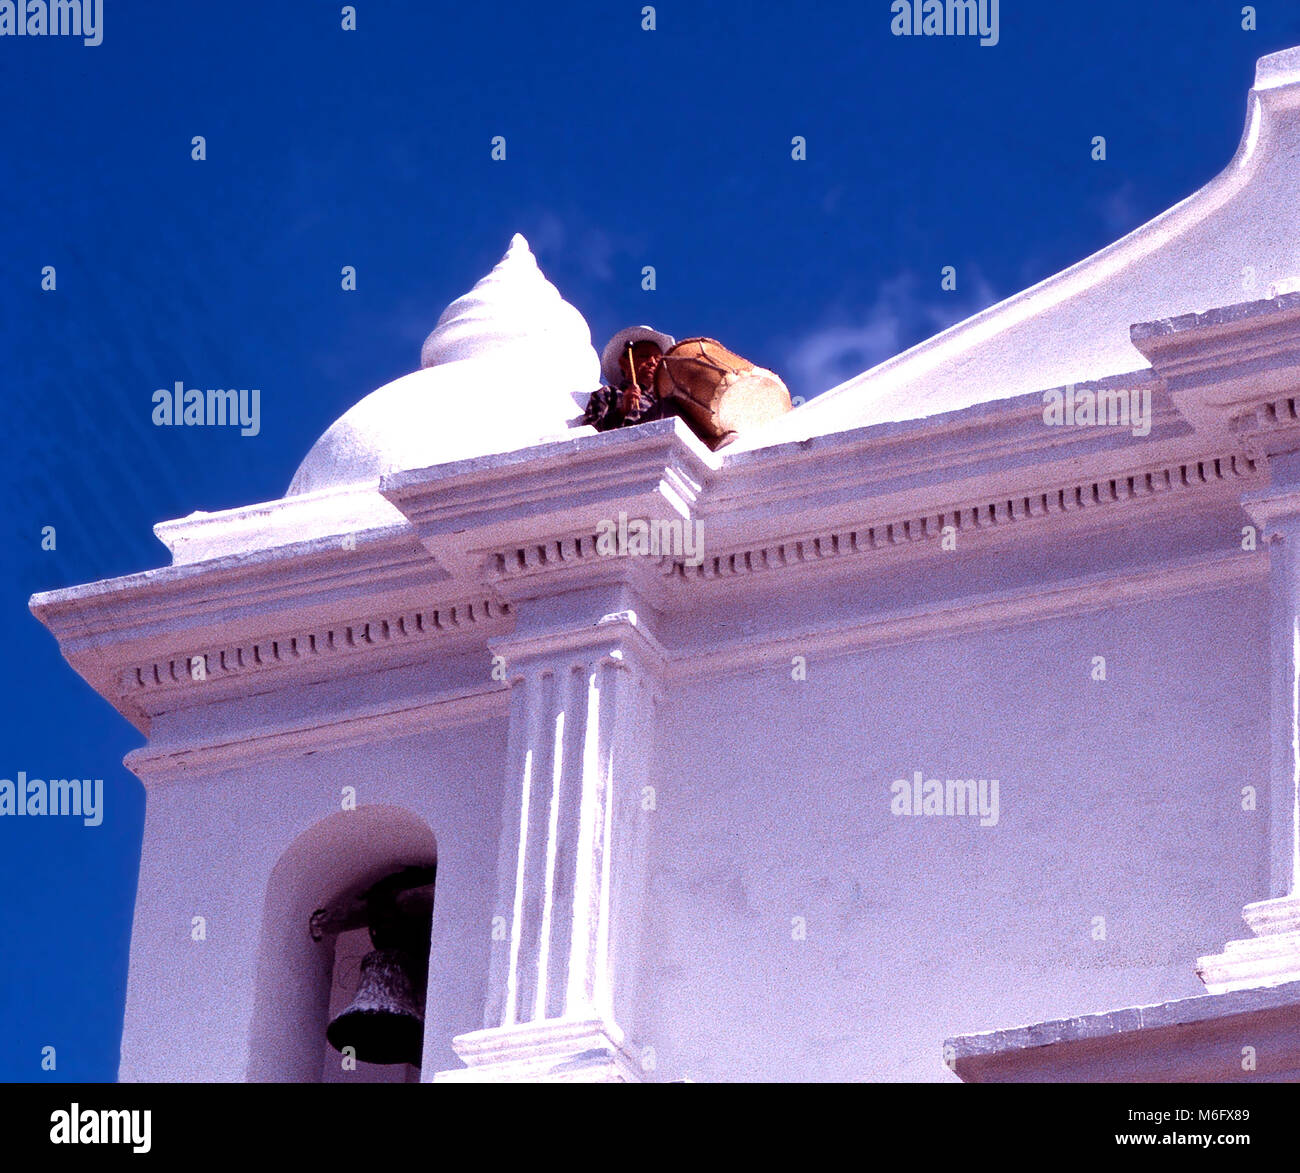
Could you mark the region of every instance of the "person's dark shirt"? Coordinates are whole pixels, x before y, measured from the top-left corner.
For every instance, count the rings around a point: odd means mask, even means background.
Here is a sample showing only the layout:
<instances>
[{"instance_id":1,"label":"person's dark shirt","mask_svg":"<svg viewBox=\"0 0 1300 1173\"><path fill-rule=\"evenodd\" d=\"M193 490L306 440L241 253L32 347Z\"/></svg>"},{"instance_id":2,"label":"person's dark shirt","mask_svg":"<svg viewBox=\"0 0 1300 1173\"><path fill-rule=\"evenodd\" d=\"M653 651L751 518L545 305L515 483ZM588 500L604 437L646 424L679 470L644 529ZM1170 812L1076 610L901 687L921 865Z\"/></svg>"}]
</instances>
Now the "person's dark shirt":
<instances>
[{"instance_id":1,"label":"person's dark shirt","mask_svg":"<svg viewBox=\"0 0 1300 1173\"><path fill-rule=\"evenodd\" d=\"M632 384L626 379L617 387L603 386L591 394L581 423L603 431L659 419L672 414L668 404L658 396L653 389L647 390L638 386L638 407L632 411L624 413L622 404L624 391Z\"/></svg>"}]
</instances>

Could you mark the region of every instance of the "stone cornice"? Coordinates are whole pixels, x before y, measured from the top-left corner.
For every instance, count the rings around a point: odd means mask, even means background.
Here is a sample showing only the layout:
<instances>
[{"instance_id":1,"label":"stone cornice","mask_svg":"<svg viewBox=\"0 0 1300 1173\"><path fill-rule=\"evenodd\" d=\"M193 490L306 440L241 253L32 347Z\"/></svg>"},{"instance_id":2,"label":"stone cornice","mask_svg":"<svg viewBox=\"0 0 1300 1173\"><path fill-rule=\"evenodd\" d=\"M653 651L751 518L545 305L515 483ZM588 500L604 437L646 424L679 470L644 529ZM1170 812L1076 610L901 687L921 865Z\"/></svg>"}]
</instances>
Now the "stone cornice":
<instances>
[{"instance_id":1,"label":"stone cornice","mask_svg":"<svg viewBox=\"0 0 1300 1173\"><path fill-rule=\"evenodd\" d=\"M1257 402L1235 412L1230 418L1230 428L1239 436L1244 450L1254 458L1265 458L1269 455L1300 450L1300 393Z\"/></svg>"},{"instance_id":2,"label":"stone cornice","mask_svg":"<svg viewBox=\"0 0 1300 1173\"><path fill-rule=\"evenodd\" d=\"M155 708L154 690L184 688L192 657L206 656L212 700L229 690L224 678L273 669L309 670L323 656L347 649L391 647L394 641L383 632L401 617L463 608L472 603L481 610L487 596L465 599L414 538L408 526L286 545L254 554L234 554L202 562L175 566L33 596L29 604L33 614L52 631L67 661L135 726L146 731Z\"/></svg>"},{"instance_id":3,"label":"stone cornice","mask_svg":"<svg viewBox=\"0 0 1300 1173\"><path fill-rule=\"evenodd\" d=\"M928 546L937 554L945 527L950 527L958 543L965 543L969 538L1030 523L1049 523L1054 520L1076 521L1085 513L1090 520L1109 521L1109 513L1117 508L1162 503L1172 497L1183 498L1195 492L1229 489L1234 496L1250 485L1261 481L1261 470L1244 456L1228 454L1204 459L1164 463L1111 476L1069 482L1015 496L987 497L939 507L933 511L860 524L716 554L693 567L676 558L665 572L689 581L704 582L815 564L826 560Z\"/></svg>"},{"instance_id":4,"label":"stone cornice","mask_svg":"<svg viewBox=\"0 0 1300 1173\"><path fill-rule=\"evenodd\" d=\"M347 671L365 671L386 661L374 655L420 654L427 641L455 635L488 641L508 634L518 581L536 595L584 581L620 579L662 585L647 594L657 606L696 586L781 570L813 571L828 564L906 553L939 556L942 529L951 523L963 544L1031 524L1127 524L1128 509L1178 508L1217 493L1230 501L1263 482L1261 471L1241 454L1167 463L1009 496L988 497L871 521L864 501L861 522L710 554L700 566L687 566L681 558L609 558L597 552L594 532L478 552L475 579L483 595L439 600L429 582L445 593L459 584L440 576L427 552L408 531L364 537L352 548L336 542L278 549L255 558L235 557L171 568L34 598L32 610L52 627L72 664L137 727L147 731L153 712L213 700L241 691L251 675L273 687L348 665ZM328 595L351 602L393 581L410 587L409 575L428 605L376 609L335 620L338 603L314 609L317 622L276 629L264 623L270 612ZM660 431L656 463L663 465L663 447L680 439L665 426ZM204 679L195 681L191 665L195 656L204 657ZM158 648L148 659L129 656L133 647ZM104 654L116 642L117 667ZM839 441L857 446L863 437L842 437ZM626 451L637 437L621 438Z\"/></svg>"},{"instance_id":5,"label":"stone cornice","mask_svg":"<svg viewBox=\"0 0 1300 1173\"><path fill-rule=\"evenodd\" d=\"M517 579L564 574L571 576L584 565L608 568L613 562L633 563L648 575L704 583L773 571L804 568L834 559L885 554L907 548L915 550L927 546L937 555L944 528L951 525L959 542L1030 522L1077 521L1083 513L1104 524L1116 509L1159 505L1171 502L1181 508L1192 495L1225 494L1234 499L1247 488L1264 483L1263 470L1242 454L1226 454L1195 460L1163 462L1097 478L1054 484L1015 496L986 497L937 507L934 511L872 520L864 507L862 522L817 532L805 532L707 555L699 565L691 566L683 558L664 555L612 558L599 552L596 534L575 534L495 551L485 559L484 576L495 584Z\"/></svg>"},{"instance_id":6,"label":"stone cornice","mask_svg":"<svg viewBox=\"0 0 1300 1173\"><path fill-rule=\"evenodd\" d=\"M633 586L655 607L671 606L668 585L676 564L671 556L620 556L600 553L600 535L593 533L573 534L493 551L483 557L480 576L503 600L516 601L584 586L619 583Z\"/></svg>"},{"instance_id":7,"label":"stone cornice","mask_svg":"<svg viewBox=\"0 0 1300 1173\"><path fill-rule=\"evenodd\" d=\"M1131 339L1173 391L1194 384L1209 384L1237 378L1242 371L1300 366L1300 291L1272 298L1240 303L1153 322L1135 323L1130 332Z\"/></svg>"},{"instance_id":8,"label":"stone cornice","mask_svg":"<svg viewBox=\"0 0 1300 1173\"><path fill-rule=\"evenodd\" d=\"M746 508L757 493L769 494L772 481L781 481L781 503L793 502L808 509L848 493L862 500L907 490L943 493L942 487L992 474L1033 476L1032 469L1063 462L1076 467L1148 460L1153 447L1191 432L1153 372L1141 369L1125 376L1075 385L1076 392L1141 389L1151 394L1151 434L1138 438L1119 428L1046 426L1043 418L1048 395L1070 389L1055 388L926 418L901 421L728 455L724 448L721 474L711 482L701 511L712 518Z\"/></svg>"},{"instance_id":9,"label":"stone cornice","mask_svg":"<svg viewBox=\"0 0 1300 1173\"><path fill-rule=\"evenodd\" d=\"M524 450L385 476L378 487L385 498L398 507L425 540L472 531L479 535L513 532L537 519L551 520L559 512L602 517L621 503L661 499L680 515L691 511L716 472L717 460L679 420L668 419L639 427L557 441Z\"/></svg>"},{"instance_id":10,"label":"stone cornice","mask_svg":"<svg viewBox=\"0 0 1300 1173\"><path fill-rule=\"evenodd\" d=\"M1266 580L1268 556L1260 552L1209 556L1114 574L1106 573L987 595L956 598L924 606L903 606L878 614L799 629L755 623L733 640L664 647L633 614L615 613L606 622L531 636L502 635L488 640L490 650L506 656L512 678L520 661L570 658L579 663L621 648L650 670L647 679L661 687L665 684L778 667L784 673L792 655L834 658L866 648L955 635L996 626L1004 627L1182 595L1233 589ZM485 671L485 686L334 714L324 720L250 731L234 739L218 735L212 742L146 747L128 755L127 765L147 782L215 771L237 763L360 744L375 738L453 726L504 714L509 689L504 682L492 682ZM214 695L195 682L193 699Z\"/></svg>"},{"instance_id":11,"label":"stone cornice","mask_svg":"<svg viewBox=\"0 0 1300 1173\"><path fill-rule=\"evenodd\" d=\"M228 681L237 681L234 692L245 691L250 674L281 686L285 676L307 669L320 669L325 662L369 652L404 649L415 650L433 641L473 632L477 639L509 626L510 605L487 598L355 620L321 628L278 635L218 648L201 648L130 667L121 674L121 694L146 709L162 702L174 707L178 691L209 699L226 696L233 690L222 686Z\"/></svg>"},{"instance_id":12,"label":"stone cornice","mask_svg":"<svg viewBox=\"0 0 1300 1173\"><path fill-rule=\"evenodd\" d=\"M598 525L614 521L620 512L651 521L702 521L711 546L723 556L823 539L867 526L885 527L867 542L872 549L911 540L927 515L952 514L959 528L1002 524L1002 513L1062 517L1097 503L1158 496L1164 488L1223 479L1217 472L1202 477L1197 466L1231 463L1239 454L1199 444L1149 371L1122 383L1144 384L1156 404L1151 436L1136 438L1123 429L1045 426L1041 394L899 425L885 425L740 455L718 467L676 419L535 449L537 469L522 464L518 453L386 477L380 489L411 521L440 566L499 586L523 580L568 577L603 566L595 542ZM574 478L564 475L567 459L579 466ZM622 443L587 449L586 445L612 438ZM721 572L718 561L700 577ZM1235 475L1254 475L1236 464Z\"/></svg>"},{"instance_id":13,"label":"stone cornice","mask_svg":"<svg viewBox=\"0 0 1300 1173\"><path fill-rule=\"evenodd\" d=\"M1132 326L1132 342L1149 359L1181 412L1202 432L1229 432L1248 452L1293 449L1300 436L1295 400L1300 393L1300 291L1267 299L1221 307L1206 312Z\"/></svg>"},{"instance_id":14,"label":"stone cornice","mask_svg":"<svg viewBox=\"0 0 1300 1173\"><path fill-rule=\"evenodd\" d=\"M242 687L250 673L273 684L318 670L324 656L363 672L369 655L404 647L419 655L426 632L418 616L472 606L472 638L505 635L513 602L597 583L630 582L661 611L688 606L693 590L783 571L805 575L858 560L937 556L946 525L964 547L1006 534L1041 537L1187 511L1230 506L1265 483L1264 470L1226 428L1194 431L1170 404L1160 368L1192 334L1232 329L1238 353L1287 345L1282 320L1300 319L1300 296L1285 295L1278 303L1151 334L1158 371L1105 382L1142 384L1155 405L1150 435L1134 436L1128 428L1047 427L1039 394L924 419L854 430L728 457L708 452L678 419L608 433L577 435L529 449L387 476L374 486L293 499L282 507L314 528L310 540L258 548L254 534L293 534L296 526L276 520L279 502L162 526L176 550L195 561L34 597L31 610L52 630L71 664L141 729L161 707ZM704 558L698 565L682 556L608 558L595 548L597 527L624 513L640 519L704 526ZM1297 413L1295 399L1260 396L1257 413L1290 427ZM207 694L192 690L190 665L194 656L206 656ZM347 517L360 519L355 532L333 532ZM206 559L203 552L238 550Z\"/></svg>"},{"instance_id":15,"label":"stone cornice","mask_svg":"<svg viewBox=\"0 0 1300 1173\"><path fill-rule=\"evenodd\" d=\"M242 617L265 627L265 617L278 611L300 612L304 606L323 606L418 587L424 589L446 579L406 527L373 533L295 543L252 554L230 555L203 562L167 567L32 596L28 606L66 648L77 649L80 637L96 642L146 636L151 632L191 626L202 629L216 612L228 624Z\"/></svg>"}]
</instances>

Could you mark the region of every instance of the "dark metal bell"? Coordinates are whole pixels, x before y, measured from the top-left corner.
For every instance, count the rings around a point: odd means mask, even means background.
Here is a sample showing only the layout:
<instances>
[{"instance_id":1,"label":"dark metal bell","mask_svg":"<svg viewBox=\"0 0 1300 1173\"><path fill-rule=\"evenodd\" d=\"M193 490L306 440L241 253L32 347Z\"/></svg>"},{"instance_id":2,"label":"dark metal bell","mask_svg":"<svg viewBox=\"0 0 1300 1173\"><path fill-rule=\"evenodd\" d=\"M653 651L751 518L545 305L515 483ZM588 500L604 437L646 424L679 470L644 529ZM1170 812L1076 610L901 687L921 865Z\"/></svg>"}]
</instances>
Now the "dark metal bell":
<instances>
[{"instance_id":1,"label":"dark metal bell","mask_svg":"<svg viewBox=\"0 0 1300 1173\"><path fill-rule=\"evenodd\" d=\"M415 993L416 985L412 980L412 956L404 949L390 948L375 950L365 955L361 962L358 988L351 1004L330 1023L326 1033L329 1042L340 1052L346 1047L353 1046L357 1060L375 1064L420 1064L423 1038L423 1014Z\"/></svg>"}]
</instances>

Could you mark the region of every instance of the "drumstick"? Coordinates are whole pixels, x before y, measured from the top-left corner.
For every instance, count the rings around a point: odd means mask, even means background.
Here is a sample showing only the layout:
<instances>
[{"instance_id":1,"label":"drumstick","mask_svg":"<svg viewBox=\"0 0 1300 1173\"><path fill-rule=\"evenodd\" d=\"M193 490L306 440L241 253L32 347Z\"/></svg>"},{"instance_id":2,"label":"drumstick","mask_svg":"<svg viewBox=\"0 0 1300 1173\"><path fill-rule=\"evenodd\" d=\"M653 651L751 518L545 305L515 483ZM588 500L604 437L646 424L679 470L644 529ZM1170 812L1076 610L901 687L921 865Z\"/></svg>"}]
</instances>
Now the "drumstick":
<instances>
[{"instance_id":1,"label":"drumstick","mask_svg":"<svg viewBox=\"0 0 1300 1173\"><path fill-rule=\"evenodd\" d=\"M634 360L633 344L630 340L627 344L627 357L631 381L637 394L637 403L638 409L640 404L640 392Z\"/></svg>"}]
</instances>

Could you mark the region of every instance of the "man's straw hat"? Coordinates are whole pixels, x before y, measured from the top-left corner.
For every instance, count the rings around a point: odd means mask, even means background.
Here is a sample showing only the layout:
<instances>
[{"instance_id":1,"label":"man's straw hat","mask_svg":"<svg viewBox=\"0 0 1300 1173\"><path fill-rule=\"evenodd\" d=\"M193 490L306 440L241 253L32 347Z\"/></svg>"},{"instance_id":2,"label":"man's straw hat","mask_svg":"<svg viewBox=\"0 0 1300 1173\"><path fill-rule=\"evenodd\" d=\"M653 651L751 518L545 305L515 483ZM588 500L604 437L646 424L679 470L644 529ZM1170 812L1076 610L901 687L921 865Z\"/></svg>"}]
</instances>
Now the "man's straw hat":
<instances>
[{"instance_id":1,"label":"man's straw hat","mask_svg":"<svg viewBox=\"0 0 1300 1173\"><path fill-rule=\"evenodd\" d=\"M623 328L609 340L601 356L601 373L607 385L618 386L624 379L619 363L620 358L630 344L642 341L654 341L665 354L675 343L674 338L645 325Z\"/></svg>"}]
</instances>

